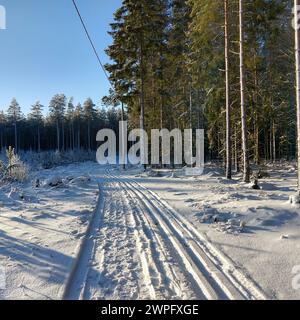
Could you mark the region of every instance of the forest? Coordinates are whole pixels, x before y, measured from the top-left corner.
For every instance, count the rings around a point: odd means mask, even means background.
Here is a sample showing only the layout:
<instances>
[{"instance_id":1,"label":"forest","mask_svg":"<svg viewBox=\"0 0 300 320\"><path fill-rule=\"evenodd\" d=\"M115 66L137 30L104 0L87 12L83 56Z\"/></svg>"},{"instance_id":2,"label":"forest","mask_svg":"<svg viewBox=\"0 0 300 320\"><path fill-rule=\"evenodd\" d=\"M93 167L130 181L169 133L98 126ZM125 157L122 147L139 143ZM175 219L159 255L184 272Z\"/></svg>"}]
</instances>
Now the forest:
<instances>
[{"instance_id":1,"label":"forest","mask_svg":"<svg viewBox=\"0 0 300 320\"><path fill-rule=\"evenodd\" d=\"M118 131L118 123L123 114L118 107L122 104L128 115L130 126L134 128L159 128L174 129L195 128L206 129L206 159L219 161L227 165L227 176L231 178L232 170L238 171L244 167L244 180L249 182L250 170L249 163L259 164L263 161L294 160L296 152L296 116L294 35L292 23L293 13L293 4L291 0L280 1L274 0L236 1L176 0L124 0L121 7L114 13L114 22L110 24L111 45L105 50L111 62L105 65L112 88L109 95L102 99L106 108L97 108L91 99L75 106L72 98L68 100L64 94L55 95L49 103L47 116L43 111L44 107L38 101L32 106L30 114L24 116L16 99L0 115L0 147L14 146L15 150L66 150L81 149L94 150L97 146L95 139L97 131L107 127Z\"/></svg>"},{"instance_id":2,"label":"forest","mask_svg":"<svg viewBox=\"0 0 300 320\"><path fill-rule=\"evenodd\" d=\"M22 150L39 151L55 150L59 151L76 150L82 149L91 151L96 149L96 135L98 130L102 128L110 128L118 131L121 114L116 108L101 108L96 106L90 97L82 104L79 103L74 105L73 98L68 99L64 94L57 94L51 100L48 108L44 106L38 101L32 105L30 113L26 116L22 113L21 108L16 99L13 98L6 112L0 111L0 145L2 149L12 145L16 151ZM48 109L48 114L44 115Z\"/></svg>"},{"instance_id":3,"label":"forest","mask_svg":"<svg viewBox=\"0 0 300 320\"><path fill-rule=\"evenodd\" d=\"M249 162L258 164L264 161L290 160L295 159L296 145L295 56L294 52L293 5L292 1L264 0L226 1L188 0L160 0L146 1L124 0L122 6L116 11L110 32L114 43L106 50L112 62L105 67L109 73L113 89L106 101L123 103L127 108L131 125L147 129L153 128L204 128L206 133L206 159L227 162L227 176L231 177L231 167L237 171L244 166L244 180L248 181L250 173Z\"/></svg>"},{"instance_id":4,"label":"forest","mask_svg":"<svg viewBox=\"0 0 300 320\"><path fill-rule=\"evenodd\" d=\"M300 0L104 0L33 1L7 1L7 13L20 17L17 22L23 28L11 27L16 21L11 20L1 39L0 61L4 90L0 113L0 300L95 300L112 307L120 301L165 301L165 314L194 300L200 311L204 300L234 300L300 300ZM43 74L44 86L38 87L36 74ZM138 316L148 308L133 304ZM26 105L22 101L29 93L32 97ZM72 64L71 78L66 76L70 66L67 62ZM219 308L223 318L227 308ZM31 69L18 68L19 63ZM97 92L100 87L105 89L104 93ZM203 140L205 157L203 162Z\"/></svg>"}]
</instances>

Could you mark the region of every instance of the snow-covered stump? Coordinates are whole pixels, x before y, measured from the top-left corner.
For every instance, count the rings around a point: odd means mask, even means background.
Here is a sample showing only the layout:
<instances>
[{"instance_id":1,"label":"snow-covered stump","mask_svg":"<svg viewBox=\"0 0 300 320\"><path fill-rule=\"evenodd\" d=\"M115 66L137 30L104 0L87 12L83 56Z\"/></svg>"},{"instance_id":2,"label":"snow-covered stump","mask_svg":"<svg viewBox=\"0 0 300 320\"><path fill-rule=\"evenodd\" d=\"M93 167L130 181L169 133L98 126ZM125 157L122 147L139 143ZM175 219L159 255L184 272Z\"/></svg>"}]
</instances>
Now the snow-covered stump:
<instances>
[{"instance_id":1,"label":"snow-covered stump","mask_svg":"<svg viewBox=\"0 0 300 320\"><path fill-rule=\"evenodd\" d=\"M258 179L254 179L251 183L251 188L255 190L260 190L260 188L258 184Z\"/></svg>"}]
</instances>

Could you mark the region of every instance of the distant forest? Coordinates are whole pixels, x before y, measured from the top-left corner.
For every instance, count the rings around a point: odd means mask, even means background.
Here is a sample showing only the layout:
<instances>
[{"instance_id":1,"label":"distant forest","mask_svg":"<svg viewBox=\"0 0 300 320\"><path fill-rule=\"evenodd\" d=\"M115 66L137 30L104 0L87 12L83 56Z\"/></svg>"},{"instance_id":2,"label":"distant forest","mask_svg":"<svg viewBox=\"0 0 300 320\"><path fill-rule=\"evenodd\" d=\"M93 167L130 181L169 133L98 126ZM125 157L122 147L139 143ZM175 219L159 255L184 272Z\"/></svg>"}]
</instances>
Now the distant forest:
<instances>
[{"instance_id":1,"label":"distant forest","mask_svg":"<svg viewBox=\"0 0 300 320\"><path fill-rule=\"evenodd\" d=\"M96 135L98 131L103 128L110 128L118 132L119 122L122 118L119 110L113 107L109 108L100 108L95 105L93 101L89 98L82 104L74 105L72 98L68 100L64 94L57 94L50 101L49 106L45 107L38 102L32 105L30 113L25 116L21 111L20 105L14 97L6 112L0 111L0 148L6 148L12 145L16 151L21 150L43 151L44 150L57 150L62 151L79 149L92 150L96 150ZM44 115L48 109L47 116Z\"/></svg>"}]
</instances>

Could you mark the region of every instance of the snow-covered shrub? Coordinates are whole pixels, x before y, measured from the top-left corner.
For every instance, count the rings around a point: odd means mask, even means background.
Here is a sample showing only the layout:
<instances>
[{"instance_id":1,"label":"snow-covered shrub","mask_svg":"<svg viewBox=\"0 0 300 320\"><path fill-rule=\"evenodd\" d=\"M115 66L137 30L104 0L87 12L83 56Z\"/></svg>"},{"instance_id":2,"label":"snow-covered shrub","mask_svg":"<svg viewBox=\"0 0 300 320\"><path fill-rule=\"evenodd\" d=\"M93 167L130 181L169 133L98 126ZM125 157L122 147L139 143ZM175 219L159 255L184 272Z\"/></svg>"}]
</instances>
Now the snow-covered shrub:
<instances>
[{"instance_id":1,"label":"snow-covered shrub","mask_svg":"<svg viewBox=\"0 0 300 320\"><path fill-rule=\"evenodd\" d=\"M9 176L9 179L20 182L23 182L27 180L28 178L28 173L29 171L27 165L26 165L19 159L15 166L11 169Z\"/></svg>"},{"instance_id":2,"label":"snow-covered shrub","mask_svg":"<svg viewBox=\"0 0 300 320\"><path fill-rule=\"evenodd\" d=\"M50 152L50 151L48 152L44 152L39 155L40 159L39 160L40 165L45 169L49 169L54 167L60 165L62 161L60 152L56 151L54 152Z\"/></svg>"},{"instance_id":3,"label":"snow-covered shrub","mask_svg":"<svg viewBox=\"0 0 300 320\"><path fill-rule=\"evenodd\" d=\"M24 162L28 164L32 167L38 169L50 169L57 166L69 164L79 162L90 161L94 161L96 158L95 152L82 150L76 150L72 151L67 151L63 152L53 151L44 151L39 153L33 152L25 152L21 155Z\"/></svg>"},{"instance_id":4,"label":"snow-covered shrub","mask_svg":"<svg viewBox=\"0 0 300 320\"><path fill-rule=\"evenodd\" d=\"M28 179L28 166L21 161L20 157L16 154L15 153L14 148L10 147L6 150L7 164L5 165L2 161L1 163L1 167L0 171L1 175L1 179L7 181L14 181L23 182Z\"/></svg>"}]
</instances>

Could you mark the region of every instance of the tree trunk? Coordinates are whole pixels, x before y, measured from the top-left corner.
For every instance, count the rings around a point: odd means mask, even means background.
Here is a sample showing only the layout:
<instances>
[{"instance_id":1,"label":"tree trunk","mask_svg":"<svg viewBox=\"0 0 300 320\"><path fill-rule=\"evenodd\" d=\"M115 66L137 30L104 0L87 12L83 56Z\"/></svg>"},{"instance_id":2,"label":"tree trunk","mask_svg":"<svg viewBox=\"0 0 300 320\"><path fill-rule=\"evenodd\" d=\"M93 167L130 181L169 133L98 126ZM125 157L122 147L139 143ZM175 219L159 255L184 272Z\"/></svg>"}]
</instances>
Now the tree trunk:
<instances>
[{"instance_id":1,"label":"tree trunk","mask_svg":"<svg viewBox=\"0 0 300 320\"><path fill-rule=\"evenodd\" d=\"M57 131L57 151L60 151L60 131L59 126L59 122L57 119L56 123Z\"/></svg>"},{"instance_id":2,"label":"tree trunk","mask_svg":"<svg viewBox=\"0 0 300 320\"><path fill-rule=\"evenodd\" d=\"M75 138L74 125L74 121L72 121L72 150L76 149L75 148Z\"/></svg>"},{"instance_id":3,"label":"tree trunk","mask_svg":"<svg viewBox=\"0 0 300 320\"><path fill-rule=\"evenodd\" d=\"M38 151L40 154L41 149L40 136L40 129L39 124L37 129L38 137Z\"/></svg>"},{"instance_id":4,"label":"tree trunk","mask_svg":"<svg viewBox=\"0 0 300 320\"><path fill-rule=\"evenodd\" d=\"M193 92L192 83L190 86L190 94L189 101L190 99L189 108L189 129L192 130L193 128ZM193 152L193 140L191 135L190 139L191 139L190 143L191 161L191 169L193 166L192 162Z\"/></svg>"},{"instance_id":5,"label":"tree trunk","mask_svg":"<svg viewBox=\"0 0 300 320\"><path fill-rule=\"evenodd\" d=\"M245 91L244 68L244 44L243 11L243 0L239 0L239 18L240 40L240 84L241 106L241 112L242 134L242 140L243 162L243 168L244 170L243 175L243 179L246 183L250 182L250 174L249 155L248 146L247 125L247 121L245 101Z\"/></svg>"},{"instance_id":6,"label":"tree trunk","mask_svg":"<svg viewBox=\"0 0 300 320\"><path fill-rule=\"evenodd\" d=\"M0 153L2 151L4 146L3 143L3 132L1 129L1 144Z\"/></svg>"},{"instance_id":7,"label":"tree trunk","mask_svg":"<svg viewBox=\"0 0 300 320\"><path fill-rule=\"evenodd\" d=\"M238 132L237 127L235 124L235 128L234 143L234 154L235 168L235 172L238 173L239 171L239 165L238 148Z\"/></svg>"},{"instance_id":8,"label":"tree trunk","mask_svg":"<svg viewBox=\"0 0 300 320\"><path fill-rule=\"evenodd\" d=\"M124 156L127 150L125 148L125 142L127 139L127 137L123 137L124 129L124 119L125 121L124 112L124 103L122 102L121 110L121 114L122 128L122 148L123 148L122 152ZM124 171L126 169L126 165L124 162L122 166L123 168Z\"/></svg>"},{"instance_id":9,"label":"tree trunk","mask_svg":"<svg viewBox=\"0 0 300 320\"><path fill-rule=\"evenodd\" d=\"M81 146L80 135L80 128L79 126L77 133L77 147L79 151Z\"/></svg>"},{"instance_id":10,"label":"tree trunk","mask_svg":"<svg viewBox=\"0 0 300 320\"><path fill-rule=\"evenodd\" d=\"M145 104L144 85L145 80L144 77L144 65L143 46L143 41L141 41L140 48L140 78L141 82L140 97L140 129L141 129L143 133L145 128ZM143 160L143 157L145 149L145 137L141 137L141 160ZM143 166L146 171L146 164L143 163Z\"/></svg>"},{"instance_id":11,"label":"tree trunk","mask_svg":"<svg viewBox=\"0 0 300 320\"><path fill-rule=\"evenodd\" d=\"M160 129L162 130L164 125L163 122L163 108L164 102L163 95L161 95L160 113ZM159 145L159 149L160 157L159 162L160 160L160 167L163 168L163 160L162 162L163 156L163 152L162 145ZM162 91L163 93L163 90Z\"/></svg>"},{"instance_id":12,"label":"tree trunk","mask_svg":"<svg viewBox=\"0 0 300 320\"><path fill-rule=\"evenodd\" d=\"M258 101L258 77L256 65L255 64L254 80L254 84L255 88L254 93L254 126L255 146L255 163L257 166L260 162L260 155L259 151L260 149L259 132L258 113L257 109ZM256 56L254 56L254 63L256 60Z\"/></svg>"},{"instance_id":13,"label":"tree trunk","mask_svg":"<svg viewBox=\"0 0 300 320\"><path fill-rule=\"evenodd\" d=\"M276 147L276 128L274 120L273 123L273 161L275 164L276 160L276 150L277 152Z\"/></svg>"},{"instance_id":14,"label":"tree trunk","mask_svg":"<svg viewBox=\"0 0 300 320\"><path fill-rule=\"evenodd\" d=\"M88 150L90 151L91 150L90 139L90 123L88 120L88 125L87 136L88 142L87 140L88 144Z\"/></svg>"},{"instance_id":15,"label":"tree trunk","mask_svg":"<svg viewBox=\"0 0 300 320\"><path fill-rule=\"evenodd\" d=\"M15 149L17 153L18 151L18 135L17 128L17 124L15 121L14 125L14 129L15 141Z\"/></svg>"},{"instance_id":16,"label":"tree trunk","mask_svg":"<svg viewBox=\"0 0 300 320\"><path fill-rule=\"evenodd\" d=\"M273 159L273 142L272 127L272 121L270 124L269 139L269 146L270 160L272 163Z\"/></svg>"},{"instance_id":17,"label":"tree trunk","mask_svg":"<svg viewBox=\"0 0 300 320\"><path fill-rule=\"evenodd\" d=\"M224 0L225 25L225 56L226 90L226 175L227 179L231 179L232 177L232 155L231 126L231 117L230 94L230 89L229 66L229 48L228 19L228 0Z\"/></svg>"},{"instance_id":18,"label":"tree trunk","mask_svg":"<svg viewBox=\"0 0 300 320\"><path fill-rule=\"evenodd\" d=\"M298 190L300 193L300 32L299 27L298 14L300 6L300 0L294 0L294 18L295 26L294 24L295 32L295 47L296 69L296 92L297 114L297 152L298 172Z\"/></svg>"},{"instance_id":19,"label":"tree trunk","mask_svg":"<svg viewBox=\"0 0 300 320\"><path fill-rule=\"evenodd\" d=\"M255 140L255 164L258 165L259 165L260 161L259 146L259 130L258 119L257 112L255 112L255 121L254 119L255 124L254 128Z\"/></svg>"},{"instance_id":20,"label":"tree trunk","mask_svg":"<svg viewBox=\"0 0 300 320\"><path fill-rule=\"evenodd\" d=\"M64 124L64 120L62 120L62 151L65 151L65 135Z\"/></svg>"}]
</instances>

